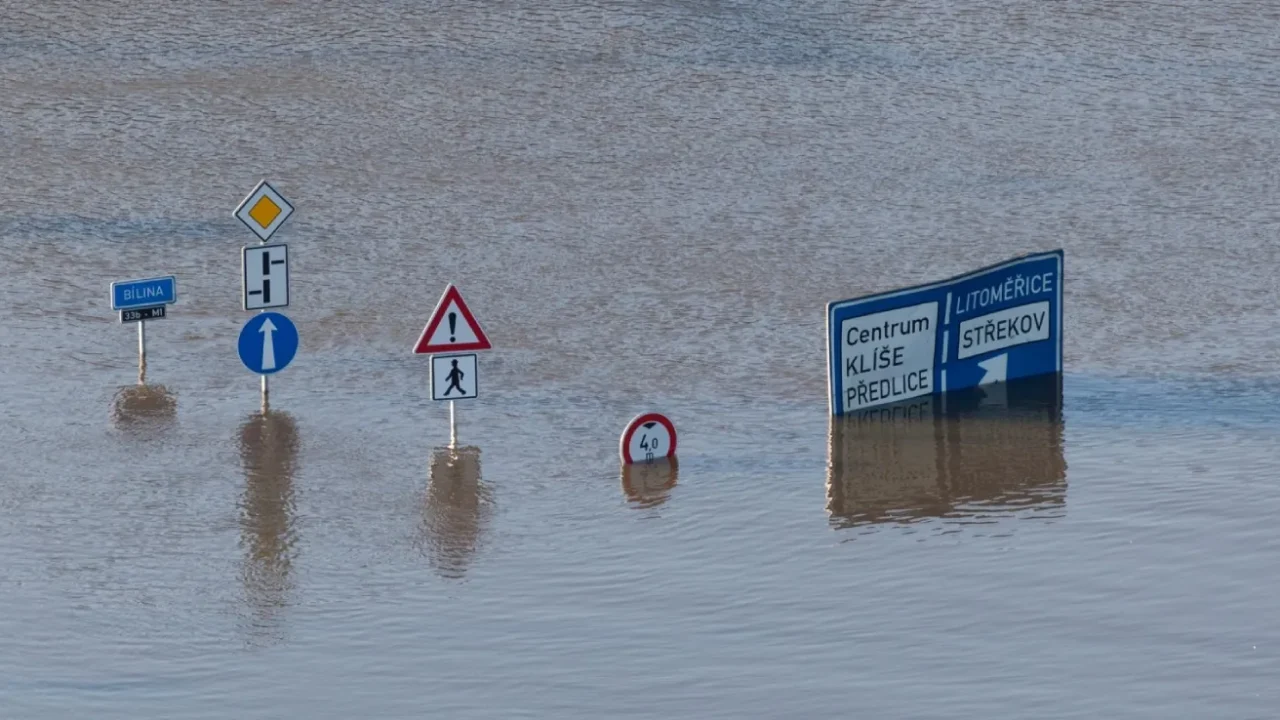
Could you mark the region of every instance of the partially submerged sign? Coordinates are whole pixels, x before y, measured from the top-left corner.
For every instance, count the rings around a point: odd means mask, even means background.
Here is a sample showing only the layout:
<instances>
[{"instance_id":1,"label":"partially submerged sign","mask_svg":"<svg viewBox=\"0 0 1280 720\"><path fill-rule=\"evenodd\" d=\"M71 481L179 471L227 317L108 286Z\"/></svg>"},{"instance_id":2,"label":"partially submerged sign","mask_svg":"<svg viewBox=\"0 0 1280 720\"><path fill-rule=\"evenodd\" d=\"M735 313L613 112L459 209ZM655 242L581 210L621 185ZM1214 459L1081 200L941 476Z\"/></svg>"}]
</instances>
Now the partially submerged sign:
<instances>
[{"instance_id":1,"label":"partially submerged sign","mask_svg":"<svg viewBox=\"0 0 1280 720\"><path fill-rule=\"evenodd\" d=\"M1064 253L1059 250L1019 258L936 283L828 304L827 313L830 407L832 415L842 415L861 409L1008 380L1062 372L1062 285Z\"/></svg>"},{"instance_id":2,"label":"partially submerged sign","mask_svg":"<svg viewBox=\"0 0 1280 720\"><path fill-rule=\"evenodd\" d=\"M651 462L658 459L674 459L677 443L676 431L671 420L659 413L646 413L636 417L627 425L620 439L620 453L623 464L628 465L640 462Z\"/></svg>"},{"instance_id":3,"label":"partially submerged sign","mask_svg":"<svg viewBox=\"0 0 1280 720\"><path fill-rule=\"evenodd\" d=\"M268 313L267 309L289 306L288 247L282 244L242 248L242 292L243 306L246 311L258 310L262 315L246 324L242 330L238 347L242 361L254 372L261 374L262 413L269 411L269 376L288 365L297 349L297 329L288 318L277 313ZM232 214L254 233L262 243L267 243L292 214L295 208L264 179L249 193Z\"/></svg>"},{"instance_id":4,"label":"partially submerged sign","mask_svg":"<svg viewBox=\"0 0 1280 720\"><path fill-rule=\"evenodd\" d=\"M455 285L449 284L433 311L413 349L414 354L429 354L433 356L431 378L433 400L449 400L450 418L450 448L457 447L457 425L453 400L478 398L476 354L450 354L465 351L489 350L493 347Z\"/></svg>"},{"instance_id":5,"label":"partially submerged sign","mask_svg":"<svg viewBox=\"0 0 1280 720\"><path fill-rule=\"evenodd\" d=\"M114 282L110 286L111 309L118 311L121 323L137 323L139 356L139 384L144 384L146 377L146 320L163 319L167 316L167 305L176 303L177 298L176 281L174 275Z\"/></svg>"}]
</instances>

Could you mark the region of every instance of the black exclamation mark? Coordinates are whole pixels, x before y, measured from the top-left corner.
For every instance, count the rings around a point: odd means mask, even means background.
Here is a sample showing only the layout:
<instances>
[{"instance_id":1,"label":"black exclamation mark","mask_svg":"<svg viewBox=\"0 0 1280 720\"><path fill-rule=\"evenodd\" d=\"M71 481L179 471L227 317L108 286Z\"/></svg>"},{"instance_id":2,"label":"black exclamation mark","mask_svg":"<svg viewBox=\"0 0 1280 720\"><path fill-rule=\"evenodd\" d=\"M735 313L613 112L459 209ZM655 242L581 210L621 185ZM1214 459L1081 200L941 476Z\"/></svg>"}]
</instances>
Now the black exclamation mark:
<instances>
[{"instance_id":1,"label":"black exclamation mark","mask_svg":"<svg viewBox=\"0 0 1280 720\"><path fill-rule=\"evenodd\" d=\"M448 312L448 320L450 327L450 334L451 332L450 342L456 342L456 336L457 312Z\"/></svg>"}]
</instances>

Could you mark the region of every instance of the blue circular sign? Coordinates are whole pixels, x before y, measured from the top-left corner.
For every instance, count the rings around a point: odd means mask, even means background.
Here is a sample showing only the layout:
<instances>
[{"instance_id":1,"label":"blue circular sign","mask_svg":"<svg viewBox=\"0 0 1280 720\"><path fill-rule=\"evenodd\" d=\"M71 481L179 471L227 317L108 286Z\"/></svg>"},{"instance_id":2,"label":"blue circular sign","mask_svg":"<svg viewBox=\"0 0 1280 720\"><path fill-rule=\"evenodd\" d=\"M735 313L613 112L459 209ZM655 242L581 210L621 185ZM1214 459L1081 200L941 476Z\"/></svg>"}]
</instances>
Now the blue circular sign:
<instances>
[{"instance_id":1,"label":"blue circular sign","mask_svg":"<svg viewBox=\"0 0 1280 720\"><path fill-rule=\"evenodd\" d=\"M295 356L299 343L297 328L285 315L274 312L266 312L255 316L245 323L239 336L238 347L239 356L244 365L252 372L265 375L275 373L287 367Z\"/></svg>"}]
</instances>

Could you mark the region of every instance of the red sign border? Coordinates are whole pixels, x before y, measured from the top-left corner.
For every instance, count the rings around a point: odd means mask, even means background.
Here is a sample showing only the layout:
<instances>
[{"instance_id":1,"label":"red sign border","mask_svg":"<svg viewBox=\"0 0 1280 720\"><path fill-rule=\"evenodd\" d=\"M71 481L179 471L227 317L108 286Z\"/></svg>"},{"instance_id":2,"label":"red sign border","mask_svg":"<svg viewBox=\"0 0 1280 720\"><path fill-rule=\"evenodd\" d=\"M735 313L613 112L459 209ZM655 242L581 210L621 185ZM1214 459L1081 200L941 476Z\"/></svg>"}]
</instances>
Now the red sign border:
<instances>
[{"instance_id":1,"label":"red sign border","mask_svg":"<svg viewBox=\"0 0 1280 720\"><path fill-rule=\"evenodd\" d=\"M620 453L623 463L627 465L637 464L631 457L629 451L629 443L637 429L649 422L655 421L661 423L668 431L671 439L670 446L665 458L671 459L675 454L677 446L677 435L673 422L664 415L656 412L648 412L640 415L633 419L626 427L620 439Z\"/></svg>"},{"instance_id":2,"label":"red sign border","mask_svg":"<svg viewBox=\"0 0 1280 720\"><path fill-rule=\"evenodd\" d=\"M454 285L450 283L432 313L431 317L415 345L413 354L438 354L492 349L492 345L476 319ZM444 318L444 312L451 300L456 304L465 321L473 331L477 338L476 342L435 346L427 345L431 337Z\"/></svg>"}]
</instances>

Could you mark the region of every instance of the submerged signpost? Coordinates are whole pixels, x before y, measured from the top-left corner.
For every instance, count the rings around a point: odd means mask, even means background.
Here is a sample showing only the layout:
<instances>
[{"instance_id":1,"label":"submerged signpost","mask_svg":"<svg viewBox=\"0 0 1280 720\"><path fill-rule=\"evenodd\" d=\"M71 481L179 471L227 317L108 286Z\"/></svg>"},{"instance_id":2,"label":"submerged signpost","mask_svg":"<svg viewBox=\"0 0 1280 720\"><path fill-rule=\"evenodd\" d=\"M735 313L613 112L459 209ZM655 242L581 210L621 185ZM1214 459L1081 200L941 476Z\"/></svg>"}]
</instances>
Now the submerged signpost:
<instances>
[{"instance_id":1,"label":"submerged signpost","mask_svg":"<svg viewBox=\"0 0 1280 720\"><path fill-rule=\"evenodd\" d=\"M623 465L630 465L642 462L651 463L658 459L674 460L677 444L677 436L673 422L663 414L651 412L639 415L627 424L620 438L620 454Z\"/></svg>"},{"instance_id":2,"label":"submerged signpost","mask_svg":"<svg viewBox=\"0 0 1280 720\"><path fill-rule=\"evenodd\" d=\"M242 247L242 304L246 311L258 310L260 314L246 323L241 332L238 347L241 360L250 370L261 375L261 405L263 414L269 411L269 375L285 368L291 361L298 347L298 334L295 326L285 315L267 309L289 306L288 246L284 244L265 244L293 213L294 207L266 181L262 180L233 212L261 241L262 245Z\"/></svg>"},{"instance_id":3,"label":"submerged signpost","mask_svg":"<svg viewBox=\"0 0 1280 720\"><path fill-rule=\"evenodd\" d=\"M478 398L478 374L477 355L472 351L489 350L492 346L483 330L455 286L449 283L414 347L414 354L431 354L431 384L433 401L449 401L450 427L450 448L457 447L457 427L454 400Z\"/></svg>"},{"instance_id":4,"label":"submerged signpost","mask_svg":"<svg viewBox=\"0 0 1280 720\"><path fill-rule=\"evenodd\" d=\"M1064 253L1059 250L1022 257L936 283L828 304L827 310L830 410L834 416L928 395L938 395L1011 380L1062 372L1062 298Z\"/></svg>"},{"instance_id":5,"label":"submerged signpost","mask_svg":"<svg viewBox=\"0 0 1280 720\"><path fill-rule=\"evenodd\" d=\"M145 384L146 364L146 341L145 326L147 320L164 319L167 315L166 307L177 301L176 280L173 276L160 277L114 282L110 289L112 309L119 312L120 323L136 322L138 326L139 370L139 384Z\"/></svg>"},{"instance_id":6,"label":"submerged signpost","mask_svg":"<svg viewBox=\"0 0 1280 720\"><path fill-rule=\"evenodd\" d=\"M652 507L665 501L667 492L676 484L678 473L678 463L676 458L677 436L674 424L668 417L660 413L648 412L635 417L625 427L619 441L622 486L628 498L641 507Z\"/></svg>"}]
</instances>

